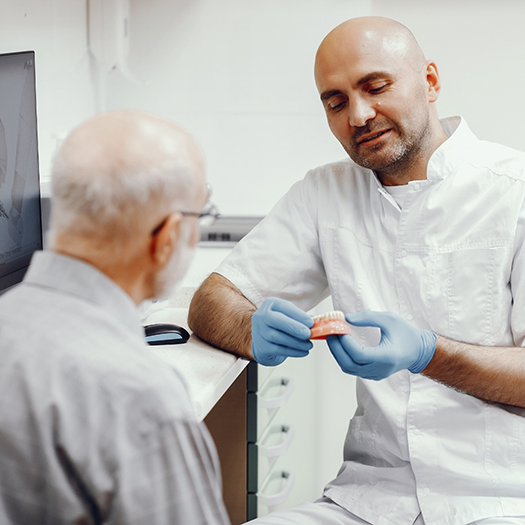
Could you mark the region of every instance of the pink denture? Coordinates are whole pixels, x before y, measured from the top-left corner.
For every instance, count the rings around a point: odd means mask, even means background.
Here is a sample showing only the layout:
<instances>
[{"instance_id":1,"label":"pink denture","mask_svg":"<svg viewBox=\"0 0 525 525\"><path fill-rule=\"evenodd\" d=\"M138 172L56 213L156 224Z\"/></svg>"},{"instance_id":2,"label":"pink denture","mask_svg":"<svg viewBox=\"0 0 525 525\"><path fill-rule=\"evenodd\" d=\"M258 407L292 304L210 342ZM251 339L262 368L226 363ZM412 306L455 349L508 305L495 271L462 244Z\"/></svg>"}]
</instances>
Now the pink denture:
<instances>
[{"instance_id":1,"label":"pink denture","mask_svg":"<svg viewBox=\"0 0 525 525\"><path fill-rule=\"evenodd\" d=\"M340 311L333 311L314 317L314 324L311 330L311 334L310 339L326 339L327 335L337 334L339 335L350 334L350 326L345 319L344 313Z\"/></svg>"}]
</instances>

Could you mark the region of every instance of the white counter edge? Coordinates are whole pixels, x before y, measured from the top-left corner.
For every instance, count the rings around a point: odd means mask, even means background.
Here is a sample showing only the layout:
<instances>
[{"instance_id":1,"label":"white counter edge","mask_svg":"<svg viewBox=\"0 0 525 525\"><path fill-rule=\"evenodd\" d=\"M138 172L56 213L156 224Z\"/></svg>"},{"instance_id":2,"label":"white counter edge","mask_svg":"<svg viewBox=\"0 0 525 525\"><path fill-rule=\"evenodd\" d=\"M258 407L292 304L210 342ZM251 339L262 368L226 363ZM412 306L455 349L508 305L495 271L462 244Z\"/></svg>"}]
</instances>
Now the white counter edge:
<instances>
[{"instance_id":1,"label":"white counter edge","mask_svg":"<svg viewBox=\"0 0 525 525\"><path fill-rule=\"evenodd\" d=\"M203 420L217 402L247 366L249 361L237 357L209 345L192 334L187 343L175 345L159 345L150 347L153 354L177 370L186 382L195 410L198 419ZM153 312L146 320L144 324L165 323L174 323L183 327L191 333L187 325L187 308L179 308L168 307Z\"/></svg>"}]
</instances>

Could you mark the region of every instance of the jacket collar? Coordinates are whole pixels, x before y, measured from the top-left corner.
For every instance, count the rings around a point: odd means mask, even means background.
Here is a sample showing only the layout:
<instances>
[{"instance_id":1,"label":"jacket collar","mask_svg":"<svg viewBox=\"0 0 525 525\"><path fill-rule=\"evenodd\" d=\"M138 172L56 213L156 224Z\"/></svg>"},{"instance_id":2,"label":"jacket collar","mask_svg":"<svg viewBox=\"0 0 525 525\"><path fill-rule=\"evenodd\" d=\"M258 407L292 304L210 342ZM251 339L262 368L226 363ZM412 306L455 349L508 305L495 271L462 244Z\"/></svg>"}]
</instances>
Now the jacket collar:
<instances>
[{"instance_id":1,"label":"jacket collar","mask_svg":"<svg viewBox=\"0 0 525 525\"><path fill-rule=\"evenodd\" d=\"M74 295L107 311L108 316L118 320L126 326L131 332L143 337L143 331L138 310L130 297L112 280L93 266L78 259L67 256L50 251L39 251L34 253L30 266L24 278L24 283L56 290L69 295Z\"/></svg>"}]
</instances>

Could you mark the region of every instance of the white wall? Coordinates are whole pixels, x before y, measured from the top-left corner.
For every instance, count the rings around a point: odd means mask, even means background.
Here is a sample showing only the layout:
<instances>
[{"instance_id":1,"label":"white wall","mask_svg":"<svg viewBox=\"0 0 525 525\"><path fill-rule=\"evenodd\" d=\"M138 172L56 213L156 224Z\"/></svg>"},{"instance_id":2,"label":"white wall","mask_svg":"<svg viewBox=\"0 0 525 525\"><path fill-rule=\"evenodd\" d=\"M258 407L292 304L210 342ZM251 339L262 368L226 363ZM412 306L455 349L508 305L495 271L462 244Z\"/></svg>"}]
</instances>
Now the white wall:
<instances>
[{"instance_id":1,"label":"white wall","mask_svg":"<svg viewBox=\"0 0 525 525\"><path fill-rule=\"evenodd\" d=\"M441 76L443 86L438 105L440 116L459 114L465 117L471 128L480 138L501 143L525 151L525 131L522 124L525 119L525 100L522 92L525 81L525 32L522 27L525 16L525 2L517 0L417 0L372 0L372 14L391 17L407 25L413 32L427 57L435 60Z\"/></svg>"},{"instance_id":2,"label":"white wall","mask_svg":"<svg viewBox=\"0 0 525 525\"><path fill-rule=\"evenodd\" d=\"M117 70L112 74L107 86L107 103L110 108L139 107L174 118L195 134L205 150L209 168L209 180L214 190L214 199L224 214L266 214L281 195L310 168L344 156L343 149L331 138L313 81L313 61L316 48L323 36L342 19L370 13L370 1L355 0L268 0L262 3L251 0L200 0L171 2L131 0L131 39L129 68L135 76L150 84L131 83Z\"/></svg>"},{"instance_id":3,"label":"white wall","mask_svg":"<svg viewBox=\"0 0 525 525\"><path fill-rule=\"evenodd\" d=\"M0 53L16 51L35 50L40 168L43 180L48 177L50 160L60 136L76 124L94 113L93 91L86 40L86 0L0 0Z\"/></svg>"},{"instance_id":4,"label":"white wall","mask_svg":"<svg viewBox=\"0 0 525 525\"><path fill-rule=\"evenodd\" d=\"M107 107L141 107L179 120L197 136L206 152L215 198L225 214L264 214L285 190L309 168L345 155L327 128L312 78L313 55L319 42L329 29L348 17L372 13L395 18L411 27L428 57L436 59L444 85L438 106L441 115L462 114L478 136L525 150L525 135L521 127L525 112L521 91L525 78L525 34L521 28L525 13L525 3L520 0L444 0L437 2L430 0L270 0L264 3L253 0L131 0L131 38L129 66L137 77L151 81L149 85L131 83L117 70L107 76L107 99L101 102L95 81L97 73L87 48L87 0L0 0L0 52L35 49L36 55L41 173L44 181L49 177L49 162L59 136L91 114Z\"/></svg>"}]
</instances>

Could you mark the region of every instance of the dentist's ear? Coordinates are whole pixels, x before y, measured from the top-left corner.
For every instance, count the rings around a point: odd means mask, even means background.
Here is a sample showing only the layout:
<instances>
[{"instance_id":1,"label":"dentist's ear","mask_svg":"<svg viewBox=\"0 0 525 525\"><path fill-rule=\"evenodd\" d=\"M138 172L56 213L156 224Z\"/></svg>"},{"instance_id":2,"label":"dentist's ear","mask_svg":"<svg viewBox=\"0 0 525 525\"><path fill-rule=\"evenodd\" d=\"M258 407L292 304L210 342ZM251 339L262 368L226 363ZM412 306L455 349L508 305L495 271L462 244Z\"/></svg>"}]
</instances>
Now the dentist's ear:
<instances>
[{"instance_id":1,"label":"dentist's ear","mask_svg":"<svg viewBox=\"0 0 525 525\"><path fill-rule=\"evenodd\" d=\"M425 75L426 73L426 80L428 84L428 98L430 102L436 102L438 98L441 88L441 83L439 75L436 64L430 60L426 64Z\"/></svg>"},{"instance_id":2,"label":"dentist's ear","mask_svg":"<svg viewBox=\"0 0 525 525\"><path fill-rule=\"evenodd\" d=\"M152 239L150 247L150 252L152 260L155 264L162 268L168 263L179 242L181 230L181 224L183 216L180 212L176 211L171 213L166 219L162 226Z\"/></svg>"}]
</instances>

